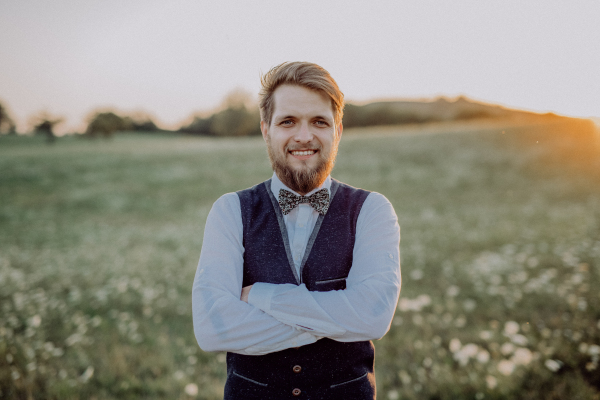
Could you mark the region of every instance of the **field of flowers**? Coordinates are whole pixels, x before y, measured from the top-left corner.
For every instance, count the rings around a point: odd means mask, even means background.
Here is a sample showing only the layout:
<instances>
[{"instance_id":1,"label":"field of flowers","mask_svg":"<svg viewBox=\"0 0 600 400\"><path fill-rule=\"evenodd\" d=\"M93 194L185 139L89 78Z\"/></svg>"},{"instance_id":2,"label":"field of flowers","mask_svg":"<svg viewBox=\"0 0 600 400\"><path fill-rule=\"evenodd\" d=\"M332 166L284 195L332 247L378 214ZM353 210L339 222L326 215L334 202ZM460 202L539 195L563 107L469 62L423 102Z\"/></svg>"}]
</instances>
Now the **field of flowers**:
<instances>
[{"instance_id":1,"label":"field of flowers","mask_svg":"<svg viewBox=\"0 0 600 400\"><path fill-rule=\"evenodd\" d=\"M394 205L403 231L401 244L403 287L397 312L388 335L376 342L378 399L600 399L600 134L590 121L548 117L525 121L370 128L345 132L333 176L345 182L385 194ZM225 372L224 353L202 353L194 340L191 317L191 286L201 246L204 221L213 202L223 193L238 190L268 178L271 172L261 138L218 139L137 134L120 136L106 142L64 137L50 147L40 138L0 137L0 399L221 399Z\"/></svg>"}]
</instances>

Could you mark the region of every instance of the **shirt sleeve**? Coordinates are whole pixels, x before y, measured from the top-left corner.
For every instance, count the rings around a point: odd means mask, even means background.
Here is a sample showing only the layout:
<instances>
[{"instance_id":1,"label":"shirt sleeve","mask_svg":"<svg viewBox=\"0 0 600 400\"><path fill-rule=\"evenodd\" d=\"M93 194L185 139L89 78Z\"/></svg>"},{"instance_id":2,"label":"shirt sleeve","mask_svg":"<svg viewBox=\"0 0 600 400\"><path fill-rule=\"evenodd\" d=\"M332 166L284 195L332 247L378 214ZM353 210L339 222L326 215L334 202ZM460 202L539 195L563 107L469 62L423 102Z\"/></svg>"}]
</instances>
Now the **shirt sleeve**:
<instances>
[{"instance_id":1,"label":"shirt sleeve","mask_svg":"<svg viewBox=\"0 0 600 400\"><path fill-rule=\"evenodd\" d=\"M192 303L194 332L199 345L204 351L228 351L241 354L254 355L265 354L293 347L297 347L316 342L319 338L312 334L281 322L257 308L240 300L243 277L243 227L241 217L239 198L234 192L223 196L215 202L207 218L201 254L193 284Z\"/></svg>"},{"instance_id":2,"label":"shirt sleeve","mask_svg":"<svg viewBox=\"0 0 600 400\"><path fill-rule=\"evenodd\" d=\"M388 331L395 311L401 286L399 243L400 239L400 229L396 215L391 204L382 194L370 193L364 203L358 218L352 266L347 281L346 289L324 292L308 291L305 285L257 283L253 285L249 295L249 303L284 323L321 337L327 337L339 341L346 342L379 339Z\"/></svg>"}]
</instances>

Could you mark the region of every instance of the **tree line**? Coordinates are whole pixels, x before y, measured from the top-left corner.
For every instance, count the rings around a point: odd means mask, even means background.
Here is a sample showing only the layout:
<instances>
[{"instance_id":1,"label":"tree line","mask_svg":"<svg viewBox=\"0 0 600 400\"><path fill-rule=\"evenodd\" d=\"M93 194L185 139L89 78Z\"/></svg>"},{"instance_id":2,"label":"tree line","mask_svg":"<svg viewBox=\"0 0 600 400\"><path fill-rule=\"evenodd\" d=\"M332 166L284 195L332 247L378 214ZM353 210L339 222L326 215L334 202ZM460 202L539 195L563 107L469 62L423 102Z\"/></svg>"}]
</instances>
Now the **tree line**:
<instances>
[{"instance_id":1,"label":"tree line","mask_svg":"<svg viewBox=\"0 0 600 400\"><path fill-rule=\"evenodd\" d=\"M430 101L385 101L359 105L349 103L345 106L343 123L345 128L385 125L392 125L478 118L493 118L521 112L487 104L471 101L461 96L451 101L443 97ZM184 124L175 131L168 131L196 135L217 136L242 136L261 135L259 107L252 101L252 96L240 89L228 94L216 112L195 114ZM117 132L152 132L165 131L158 127L151 117L145 114L125 115L112 111L97 111L89 117L84 135L91 138L100 137L108 138ZM44 113L35 116L32 126L35 133L47 136L49 143L55 139L54 128L64 120ZM6 106L0 103L0 134L16 134L16 125Z\"/></svg>"}]
</instances>

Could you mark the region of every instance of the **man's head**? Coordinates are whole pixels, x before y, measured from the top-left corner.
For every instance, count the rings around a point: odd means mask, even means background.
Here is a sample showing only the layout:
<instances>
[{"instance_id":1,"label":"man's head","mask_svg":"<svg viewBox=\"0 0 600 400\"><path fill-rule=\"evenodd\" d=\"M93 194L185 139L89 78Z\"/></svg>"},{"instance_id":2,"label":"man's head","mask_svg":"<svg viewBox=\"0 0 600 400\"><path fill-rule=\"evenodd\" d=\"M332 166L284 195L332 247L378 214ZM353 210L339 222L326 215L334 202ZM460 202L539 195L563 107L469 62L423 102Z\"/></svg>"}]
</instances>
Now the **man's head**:
<instances>
[{"instance_id":1,"label":"man's head","mask_svg":"<svg viewBox=\"0 0 600 400\"><path fill-rule=\"evenodd\" d=\"M278 177L290 188L301 194L307 193L321 185L332 170L337 152L338 143L342 133L342 119L344 103L343 96L336 83L326 70L316 64L300 62L280 64L262 77L262 89L260 93L261 128L267 147L272 166Z\"/></svg>"}]
</instances>

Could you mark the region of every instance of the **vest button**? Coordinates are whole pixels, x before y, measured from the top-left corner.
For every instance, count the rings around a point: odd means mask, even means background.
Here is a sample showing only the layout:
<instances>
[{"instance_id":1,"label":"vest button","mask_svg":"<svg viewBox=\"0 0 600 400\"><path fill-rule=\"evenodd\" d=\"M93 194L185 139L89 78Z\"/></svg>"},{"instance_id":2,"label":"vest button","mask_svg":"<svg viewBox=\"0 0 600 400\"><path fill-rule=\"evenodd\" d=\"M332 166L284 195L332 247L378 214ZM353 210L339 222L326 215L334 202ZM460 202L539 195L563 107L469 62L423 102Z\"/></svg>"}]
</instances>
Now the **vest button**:
<instances>
[{"instance_id":1,"label":"vest button","mask_svg":"<svg viewBox=\"0 0 600 400\"><path fill-rule=\"evenodd\" d=\"M298 397L296 396L300 396L301 392L301 390L297 388L296 388L292 390L292 395Z\"/></svg>"},{"instance_id":2,"label":"vest button","mask_svg":"<svg viewBox=\"0 0 600 400\"><path fill-rule=\"evenodd\" d=\"M302 370L301 366L297 365L296 364L293 368L293 372L297 373L301 372L301 368Z\"/></svg>"}]
</instances>

